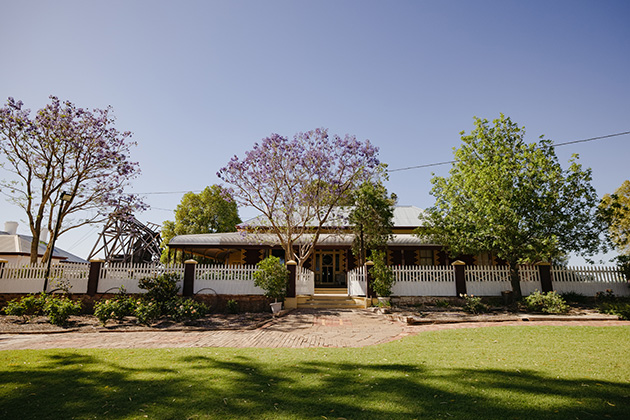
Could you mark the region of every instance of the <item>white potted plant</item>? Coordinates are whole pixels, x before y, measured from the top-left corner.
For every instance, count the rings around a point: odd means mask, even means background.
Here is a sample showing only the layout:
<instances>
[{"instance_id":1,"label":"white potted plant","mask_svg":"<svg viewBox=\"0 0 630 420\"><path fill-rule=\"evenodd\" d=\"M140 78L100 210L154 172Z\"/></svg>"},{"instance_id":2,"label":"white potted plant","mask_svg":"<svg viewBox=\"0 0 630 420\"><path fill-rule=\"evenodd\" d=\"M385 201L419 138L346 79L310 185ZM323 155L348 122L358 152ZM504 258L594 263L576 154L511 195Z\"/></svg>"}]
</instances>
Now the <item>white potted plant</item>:
<instances>
[{"instance_id":1,"label":"white potted plant","mask_svg":"<svg viewBox=\"0 0 630 420\"><path fill-rule=\"evenodd\" d=\"M285 266L278 257L273 256L269 256L257 264L257 270L253 275L255 285L265 290L265 296L274 299L274 302L270 304L273 313L278 313L282 308L282 302L286 295L286 290L289 276L289 272Z\"/></svg>"}]
</instances>

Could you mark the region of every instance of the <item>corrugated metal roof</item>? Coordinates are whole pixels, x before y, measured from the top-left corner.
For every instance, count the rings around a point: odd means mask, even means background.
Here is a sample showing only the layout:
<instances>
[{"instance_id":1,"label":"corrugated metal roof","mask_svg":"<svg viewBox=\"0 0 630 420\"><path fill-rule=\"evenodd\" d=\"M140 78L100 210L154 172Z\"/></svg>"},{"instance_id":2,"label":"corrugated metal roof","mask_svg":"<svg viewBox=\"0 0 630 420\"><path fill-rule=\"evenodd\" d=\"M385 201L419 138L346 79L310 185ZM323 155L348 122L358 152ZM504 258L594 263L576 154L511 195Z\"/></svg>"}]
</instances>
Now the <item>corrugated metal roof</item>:
<instances>
[{"instance_id":1,"label":"corrugated metal roof","mask_svg":"<svg viewBox=\"0 0 630 420\"><path fill-rule=\"evenodd\" d=\"M0 231L0 256L3 254L11 255L20 254L30 254L31 248L32 237L18 234L16 235L11 235L4 231ZM87 261L79 257L57 247L55 247L53 251L53 257L61 259L67 262L72 262L83 263ZM42 242L38 246L38 256L43 256L46 249L46 244Z\"/></svg>"},{"instance_id":2,"label":"corrugated metal roof","mask_svg":"<svg viewBox=\"0 0 630 420\"><path fill-rule=\"evenodd\" d=\"M403 227L408 228L418 227L422 225L421 221L419 218L425 211L415 206L395 206L393 213L393 223L394 227L401 228ZM325 227L344 227L348 226L347 219L353 207L337 207L324 225ZM248 225L253 226L268 226L268 222L264 216L258 216L244 222L239 226L246 228Z\"/></svg>"},{"instance_id":3,"label":"corrugated metal roof","mask_svg":"<svg viewBox=\"0 0 630 420\"><path fill-rule=\"evenodd\" d=\"M171 239L169 246L174 248L183 247L201 247L205 246L212 247L220 247L231 248L241 246L264 245L273 245L278 244L278 239L276 235L270 234L256 234L240 232L232 232L228 233L198 234L184 235L180 235ZM354 234L321 234L318 241L318 246L350 246L354 238ZM429 245L420 238L412 234L395 234L392 239L388 242L388 246L410 246ZM304 238L310 240L313 236L309 234ZM299 245L300 241L295 244Z\"/></svg>"}]
</instances>

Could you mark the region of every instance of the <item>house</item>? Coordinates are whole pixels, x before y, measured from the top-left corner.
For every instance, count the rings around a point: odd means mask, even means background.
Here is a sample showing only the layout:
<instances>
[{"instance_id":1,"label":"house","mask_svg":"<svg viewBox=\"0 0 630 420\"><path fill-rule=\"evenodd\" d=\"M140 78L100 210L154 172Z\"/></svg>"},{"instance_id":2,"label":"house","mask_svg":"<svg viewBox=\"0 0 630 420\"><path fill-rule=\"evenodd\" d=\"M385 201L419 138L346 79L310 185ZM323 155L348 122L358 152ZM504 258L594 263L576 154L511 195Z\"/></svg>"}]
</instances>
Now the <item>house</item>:
<instances>
[{"instance_id":1,"label":"house","mask_svg":"<svg viewBox=\"0 0 630 420\"><path fill-rule=\"evenodd\" d=\"M31 244L33 239L31 236L23 235L17 233L18 226L18 222L5 222L5 231L0 230L0 259L5 260L12 264L22 264L26 265L30 263ZM62 249L55 247L53 251L52 260L53 263L87 263L87 261ZM38 258L41 258L45 252L47 244L45 241L40 241L38 248ZM43 236L47 236L47 232L43 232Z\"/></svg>"},{"instance_id":2,"label":"house","mask_svg":"<svg viewBox=\"0 0 630 420\"><path fill-rule=\"evenodd\" d=\"M284 259L284 251L279 244L276 236L265 229L259 229L254 234L248 226L263 226L258 217L239 226L239 232L182 235L172 238L168 245L170 250L182 251L186 254L206 257L227 265L244 265L255 264L272 254ZM354 236L342 222L338 223L332 222L326 226L318 241L312 256L303 265L315 273L315 287L339 288L346 287L346 274L357 266L357 259L351 251ZM396 206L394 210L393 227L393 238L388 242L387 251L389 265L449 265L452 261L443 250L441 245L428 243L413 233L421 224L420 216L424 210L414 206ZM477 257L465 256L456 258L470 264L481 263L485 264L494 263L494 259L486 255ZM336 220L346 220L342 216Z\"/></svg>"}]
</instances>

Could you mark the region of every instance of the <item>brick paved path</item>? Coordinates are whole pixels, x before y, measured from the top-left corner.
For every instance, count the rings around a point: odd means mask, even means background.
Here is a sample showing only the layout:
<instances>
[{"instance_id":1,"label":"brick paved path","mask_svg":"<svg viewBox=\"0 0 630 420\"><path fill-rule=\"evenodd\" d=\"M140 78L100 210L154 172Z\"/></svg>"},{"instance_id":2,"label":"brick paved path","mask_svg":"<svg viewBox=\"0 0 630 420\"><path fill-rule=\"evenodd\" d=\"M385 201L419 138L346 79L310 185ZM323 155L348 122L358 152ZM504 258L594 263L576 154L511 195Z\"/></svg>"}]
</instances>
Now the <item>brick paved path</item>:
<instances>
[{"instance_id":1,"label":"brick paved path","mask_svg":"<svg viewBox=\"0 0 630 420\"><path fill-rule=\"evenodd\" d=\"M530 322L514 321L497 323L483 322L450 324L413 325L409 326L366 310L300 310L276 319L255 330L189 331L112 332L92 333L28 334L0 334L0 350L70 348L163 348L186 347L283 347L293 348L314 347L358 347L379 344L424 331L459 328L475 328L502 325L588 325L599 326L622 325L630 326L630 321L538 321Z\"/></svg>"}]
</instances>

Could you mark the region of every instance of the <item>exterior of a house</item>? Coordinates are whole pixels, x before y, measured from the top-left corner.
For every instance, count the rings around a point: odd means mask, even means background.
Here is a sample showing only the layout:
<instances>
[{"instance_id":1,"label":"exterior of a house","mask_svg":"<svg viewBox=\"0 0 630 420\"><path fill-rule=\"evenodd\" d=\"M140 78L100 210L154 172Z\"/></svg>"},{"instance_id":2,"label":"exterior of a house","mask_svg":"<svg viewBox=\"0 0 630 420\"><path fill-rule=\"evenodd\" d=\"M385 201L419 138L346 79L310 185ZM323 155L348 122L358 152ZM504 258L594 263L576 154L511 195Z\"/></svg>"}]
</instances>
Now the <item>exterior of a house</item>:
<instances>
[{"instance_id":1,"label":"exterior of a house","mask_svg":"<svg viewBox=\"0 0 630 420\"><path fill-rule=\"evenodd\" d=\"M18 226L17 222L5 222L5 231L0 231L0 260L4 260L12 264L22 264L26 265L30 263L30 257L32 238L31 236L23 235L17 233ZM61 249L55 247L53 251L52 260L53 264L62 262L67 263L86 263L88 261ZM38 257L41 258L45 252L47 246L46 242L41 242L38 246Z\"/></svg>"},{"instance_id":2,"label":"exterior of a house","mask_svg":"<svg viewBox=\"0 0 630 420\"><path fill-rule=\"evenodd\" d=\"M188 235L175 236L168 245L171 250L182 251L186 254L206 257L227 265L254 265L271 254L284 259L284 252L274 234L263 232L252 233L246 227L252 225L252 220L240 226L238 232ZM438 244L427 243L413 233L421 224L420 216L424 210L414 206L398 206L394 208L393 229L393 237L388 243L387 257L390 266L440 266L449 265L453 262ZM320 236L312 256L305 262L304 267L313 271L315 276L315 287L345 288L347 284L347 273L357 267L357 259L351 251L354 236L349 230L348 226L328 226ZM478 263L494 265L494 259L484 256L463 256L457 258L471 265Z\"/></svg>"}]
</instances>

